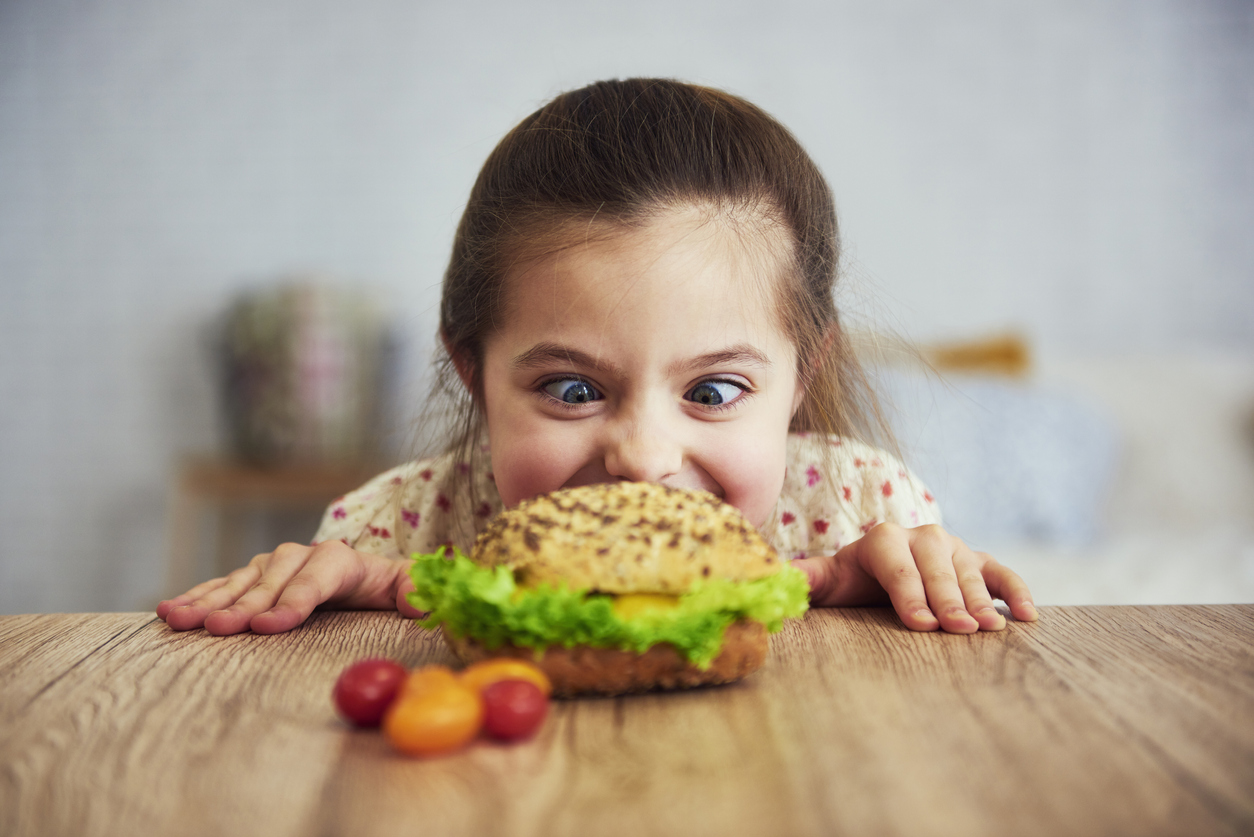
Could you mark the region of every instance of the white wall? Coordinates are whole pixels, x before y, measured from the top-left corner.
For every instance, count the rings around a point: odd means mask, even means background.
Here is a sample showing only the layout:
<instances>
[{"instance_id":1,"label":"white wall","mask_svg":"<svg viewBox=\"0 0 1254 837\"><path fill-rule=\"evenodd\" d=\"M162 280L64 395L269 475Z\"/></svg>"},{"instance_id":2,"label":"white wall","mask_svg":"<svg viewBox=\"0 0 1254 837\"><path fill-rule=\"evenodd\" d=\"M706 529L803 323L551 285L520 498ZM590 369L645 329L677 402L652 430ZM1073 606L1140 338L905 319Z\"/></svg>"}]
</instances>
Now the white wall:
<instances>
[{"instance_id":1,"label":"white wall","mask_svg":"<svg viewBox=\"0 0 1254 837\"><path fill-rule=\"evenodd\" d=\"M793 128L830 177L842 216L855 308L916 339L972 335L1013 325L1024 329L1047 356L1254 350L1254 85L1254 7L1242 2L850 2L416 3L403 0L220 2L9 0L0 4L0 600L0 613L146 607L159 592L169 478L178 453L219 443L202 329L235 290L291 271L315 270L383 289L411 340L408 374L416 380L432 336L438 285L453 227L477 168L502 132L552 94L605 76L668 75L720 86L753 99Z\"/></svg>"}]
</instances>

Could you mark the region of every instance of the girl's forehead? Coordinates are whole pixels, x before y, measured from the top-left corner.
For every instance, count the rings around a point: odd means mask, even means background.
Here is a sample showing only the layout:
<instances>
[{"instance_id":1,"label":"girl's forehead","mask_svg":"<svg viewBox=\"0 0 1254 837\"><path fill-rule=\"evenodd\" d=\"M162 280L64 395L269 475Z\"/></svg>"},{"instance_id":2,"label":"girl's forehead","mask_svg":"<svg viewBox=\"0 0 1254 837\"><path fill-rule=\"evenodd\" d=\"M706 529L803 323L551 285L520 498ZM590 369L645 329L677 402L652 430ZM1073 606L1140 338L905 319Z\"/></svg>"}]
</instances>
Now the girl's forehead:
<instances>
[{"instance_id":1,"label":"girl's forehead","mask_svg":"<svg viewBox=\"0 0 1254 837\"><path fill-rule=\"evenodd\" d=\"M771 326L785 331L780 313L784 282L792 264L792 240L786 227L756 213L686 206L655 213L641 224L595 223L567 231L560 246L511 270L505 280L506 318L538 303L557 312L596 308L623 313L628 309L651 308L665 314L719 310L723 316L741 317L760 327Z\"/></svg>"}]
</instances>

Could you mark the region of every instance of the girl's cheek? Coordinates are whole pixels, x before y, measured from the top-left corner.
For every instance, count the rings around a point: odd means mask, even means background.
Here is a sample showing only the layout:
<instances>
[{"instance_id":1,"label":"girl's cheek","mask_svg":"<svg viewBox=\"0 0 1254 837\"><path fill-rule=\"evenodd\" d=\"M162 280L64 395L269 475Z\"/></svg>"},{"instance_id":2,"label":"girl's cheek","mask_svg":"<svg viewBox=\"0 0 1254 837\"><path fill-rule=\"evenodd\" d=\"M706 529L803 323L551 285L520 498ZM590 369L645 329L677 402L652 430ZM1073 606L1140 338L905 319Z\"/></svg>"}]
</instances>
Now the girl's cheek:
<instances>
[{"instance_id":1,"label":"girl's cheek","mask_svg":"<svg viewBox=\"0 0 1254 837\"><path fill-rule=\"evenodd\" d=\"M778 474L763 473L758 481L751 483L738 484L726 490L725 501L738 508L755 527L761 528L771 516L778 502L782 487L783 477L781 468Z\"/></svg>"},{"instance_id":2,"label":"girl's cheek","mask_svg":"<svg viewBox=\"0 0 1254 837\"><path fill-rule=\"evenodd\" d=\"M556 437L541 427L533 428L503 425L494 433L490 433L492 463L496 486L505 506L512 507L521 501L562 487L577 469L576 454L578 447L569 436Z\"/></svg>"},{"instance_id":3,"label":"girl's cheek","mask_svg":"<svg viewBox=\"0 0 1254 837\"><path fill-rule=\"evenodd\" d=\"M763 446L756 438L742 438L711 452L706 469L722 489L724 501L738 508L752 524L760 528L764 525L774 511L781 493L785 476L786 456L786 444Z\"/></svg>"}]
</instances>

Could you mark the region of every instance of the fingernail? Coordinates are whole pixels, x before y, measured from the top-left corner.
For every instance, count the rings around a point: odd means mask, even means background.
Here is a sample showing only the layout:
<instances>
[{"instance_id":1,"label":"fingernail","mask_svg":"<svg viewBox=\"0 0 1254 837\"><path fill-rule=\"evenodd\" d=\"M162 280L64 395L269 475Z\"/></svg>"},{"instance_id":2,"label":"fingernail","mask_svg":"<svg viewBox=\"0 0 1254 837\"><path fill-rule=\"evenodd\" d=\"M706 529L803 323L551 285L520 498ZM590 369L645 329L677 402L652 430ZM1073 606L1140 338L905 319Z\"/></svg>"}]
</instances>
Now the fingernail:
<instances>
[{"instance_id":1,"label":"fingernail","mask_svg":"<svg viewBox=\"0 0 1254 837\"><path fill-rule=\"evenodd\" d=\"M1033 603L1027 601L1024 605L1030 616L1034 620L1038 618L1038 613Z\"/></svg>"},{"instance_id":2,"label":"fingernail","mask_svg":"<svg viewBox=\"0 0 1254 837\"><path fill-rule=\"evenodd\" d=\"M927 621L927 620L936 621L936 618L929 609L919 609L914 614L915 618Z\"/></svg>"}]
</instances>

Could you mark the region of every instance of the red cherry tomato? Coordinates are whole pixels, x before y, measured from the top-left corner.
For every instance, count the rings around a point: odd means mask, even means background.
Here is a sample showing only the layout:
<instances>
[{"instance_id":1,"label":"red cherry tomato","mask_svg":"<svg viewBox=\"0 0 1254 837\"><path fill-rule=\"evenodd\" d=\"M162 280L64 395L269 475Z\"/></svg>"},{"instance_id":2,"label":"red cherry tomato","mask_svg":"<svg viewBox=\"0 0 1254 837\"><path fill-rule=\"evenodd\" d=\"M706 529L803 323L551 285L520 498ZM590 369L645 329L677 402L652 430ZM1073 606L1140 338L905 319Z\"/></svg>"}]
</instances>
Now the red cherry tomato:
<instances>
[{"instance_id":1,"label":"red cherry tomato","mask_svg":"<svg viewBox=\"0 0 1254 837\"><path fill-rule=\"evenodd\" d=\"M535 683L525 680L501 680L484 687L482 694L485 714L483 728L491 737L508 741L530 737L542 724L547 713L548 699L544 693Z\"/></svg>"},{"instance_id":2,"label":"red cherry tomato","mask_svg":"<svg viewBox=\"0 0 1254 837\"><path fill-rule=\"evenodd\" d=\"M351 665L342 672L335 685L333 692L333 700L342 717L360 727L375 727L379 725L387 709L396 697L406 677L406 670L399 664L391 660L381 659L369 659Z\"/></svg>"}]
</instances>

